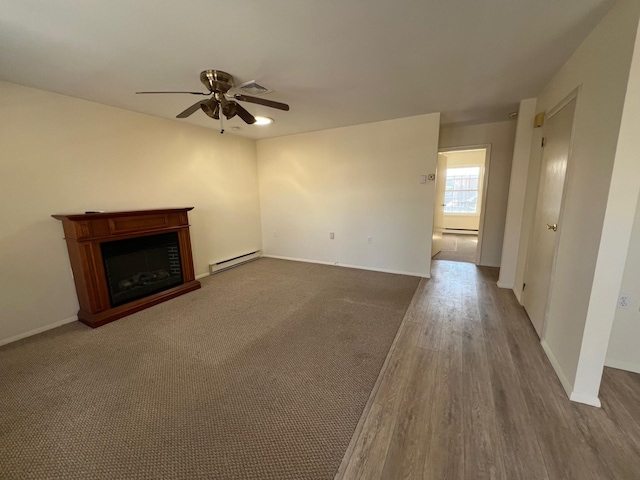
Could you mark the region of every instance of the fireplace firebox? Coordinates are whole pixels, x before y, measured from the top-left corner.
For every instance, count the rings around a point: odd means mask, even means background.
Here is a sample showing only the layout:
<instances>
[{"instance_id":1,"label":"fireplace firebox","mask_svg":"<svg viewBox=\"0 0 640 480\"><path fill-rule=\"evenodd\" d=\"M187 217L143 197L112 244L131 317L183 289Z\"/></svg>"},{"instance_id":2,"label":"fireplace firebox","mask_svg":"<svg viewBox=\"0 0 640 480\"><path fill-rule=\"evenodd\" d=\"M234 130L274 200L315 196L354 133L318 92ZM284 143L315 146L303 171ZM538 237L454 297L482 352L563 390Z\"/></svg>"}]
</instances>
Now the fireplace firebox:
<instances>
[{"instance_id":1,"label":"fireplace firebox","mask_svg":"<svg viewBox=\"0 0 640 480\"><path fill-rule=\"evenodd\" d=\"M153 293L165 290L182 283L182 272L179 248L179 240L176 232L169 233L103 243L101 247L110 299L111 306L115 307L149 295Z\"/></svg>"},{"instance_id":2,"label":"fireplace firebox","mask_svg":"<svg viewBox=\"0 0 640 480\"><path fill-rule=\"evenodd\" d=\"M62 221L80 307L78 319L89 326L96 327L156 304L200 288L200 283L195 280L192 257L187 213L194 207L189 208L143 211L57 215L52 216Z\"/></svg>"}]
</instances>

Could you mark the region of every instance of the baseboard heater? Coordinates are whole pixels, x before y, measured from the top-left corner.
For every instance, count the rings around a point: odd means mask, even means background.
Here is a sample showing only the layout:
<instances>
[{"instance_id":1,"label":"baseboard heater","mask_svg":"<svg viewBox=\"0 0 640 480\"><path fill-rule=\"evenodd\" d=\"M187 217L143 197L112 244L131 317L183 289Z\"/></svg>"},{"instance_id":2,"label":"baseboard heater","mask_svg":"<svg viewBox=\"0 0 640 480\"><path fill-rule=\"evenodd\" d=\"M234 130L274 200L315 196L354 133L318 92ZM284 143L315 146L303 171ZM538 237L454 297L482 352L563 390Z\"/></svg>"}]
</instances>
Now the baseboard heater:
<instances>
[{"instance_id":1,"label":"baseboard heater","mask_svg":"<svg viewBox=\"0 0 640 480\"><path fill-rule=\"evenodd\" d=\"M216 263L209 265L209 270L211 275L215 274L220 272L237 266L257 259L261 256L261 252L258 250L228 259L220 261Z\"/></svg>"}]
</instances>

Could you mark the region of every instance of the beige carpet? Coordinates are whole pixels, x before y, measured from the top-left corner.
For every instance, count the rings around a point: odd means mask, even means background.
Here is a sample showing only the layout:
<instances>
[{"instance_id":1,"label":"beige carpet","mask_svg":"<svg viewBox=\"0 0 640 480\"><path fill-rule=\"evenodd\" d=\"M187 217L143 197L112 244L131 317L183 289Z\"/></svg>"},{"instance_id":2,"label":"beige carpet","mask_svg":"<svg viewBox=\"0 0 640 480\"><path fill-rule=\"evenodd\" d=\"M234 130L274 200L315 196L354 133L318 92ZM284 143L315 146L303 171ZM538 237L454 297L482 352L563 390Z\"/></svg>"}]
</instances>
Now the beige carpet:
<instances>
[{"instance_id":1,"label":"beige carpet","mask_svg":"<svg viewBox=\"0 0 640 480\"><path fill-rule=\"evenodd\" d=\"M332 479L338 467L419 280L413 277L269 259L262 259L202 280L202 289L94 330L76 322L0 348L0 477L4 479L205 479Z\"/></svg>"},{"instance_id":2,"label":"beige carpet","mask_svg":"<svg viewBox=\"0 0 640 480\"><path fill-rule=\"evenodd\" d=\"M442 250L433 257L434 260L444 260L475 263L478 238L477 235L459 234L444 233L442 239Z\"/></svg>"}]
</instances>

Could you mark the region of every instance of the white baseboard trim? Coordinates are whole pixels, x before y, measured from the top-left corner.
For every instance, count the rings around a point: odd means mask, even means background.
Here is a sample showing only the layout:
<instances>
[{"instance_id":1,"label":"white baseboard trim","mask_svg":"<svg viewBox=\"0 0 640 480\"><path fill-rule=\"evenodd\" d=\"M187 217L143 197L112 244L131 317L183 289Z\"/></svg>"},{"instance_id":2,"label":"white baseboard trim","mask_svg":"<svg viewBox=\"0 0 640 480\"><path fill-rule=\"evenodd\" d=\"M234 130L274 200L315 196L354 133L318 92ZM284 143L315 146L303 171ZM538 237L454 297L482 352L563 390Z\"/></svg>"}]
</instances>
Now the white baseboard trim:
<instances>
[{"instance_id":1,"label":"white baseboard trim","mask_svg":"<svg viewBox=\"0 0 640 480\"><path fill-rule=\"evenodd\" d=\"M520 305L523 306L522 296L522 292L520 291L516 291L514 288L513 290L514 294Z\"/></svg>"},{"instance_id":2,"label":"white baseboard trim","mask_svg":"<svg viewBox=\"0 0 640 480\"><path fill-rule=\"evenodd\" d=\"M205 277L210 276L210 273L207 272L207 273L200 274L195 276L195 279L198 280Z\"/></svg>"},{"instance_id":3,"label":"white baseboard trim","mask_svg":"<svg viewBox=\"0 0 640 480\"><path fill-rule=\"evenodd\" d=\"M599 408L601 407L601 403L598 397L593 397L593 396L573 391L570 396L570 400L576 402L588 405Z\"/></svg>"},{"instance_id":4,"label":"white baseboard trim","mask_svg":"<svg viewBox=\"0 0 640 480\"><path fill-rule=\"evenodd\" d=\"M569 382L561 368L558 361L545 340L544 339L540 341L542 346L546 354L568 397L570 397L573 391L573 385Z\"/></svg>"},{"instance_id":5,"label":"white baseboard trim","mask_svg":"<svg viewBox=\"0 0 640 480\"><path fill-rule=\"evenodd\" d=\"M498 281L497 284L498 287L500 288L507 289L511 289L513 288L513 284L510 284Z\"/></svg>"},{"instance_id":6,"label":"white baseboard trim","mask_svg":"<svg viewBox=\"0 0 640 480\"><path fill-rule=\"evenodd\" d=\"M612 359L607 358L605 361L605 366L608 367L631 372L636 373L640 373L640 366L639 364L623 361Z\"/></svg>"},{"instance_id":7,"label":"white baseboard trim","mask_svg":"<svg viewBox=\"0 0 640 480\"><path fill-rule=\"evenodd\" d=\"M572 401L585 404L596 407L601 407L601 403L598 397L595 397L577 392L573 391L573 385L569 382L560 366L560 365L548 344L545 340L541 340L541 344L565 391L569 399Z\"/></svg>"},{"instance_id":8,"label":"white baseboard trim","mask_svg":"<svg viewBox=\"0 0 640 480\"><path fill-rule=\"evenodd\" d=\"M308 263L328 265L364 270L403 275L414 276L424 278L431 278L430 276L422 273L414 272L401 271L368 267L356 265L337 263L339 262L330 262L282 256L263 254L262 257L293 261Z\"/></svg>"},{"instance_id":9,"label":"white baseboard trim","mask_svg":"<svg viewBox=\"0 0 640 480\"><path fill-rule=\"evenodd\" d=\"M450 228L452 229L445 229L442 233L446 235L447 234L465 235L469 235L478 236L479 233L478 230L474 230L458 229Z\"/></svg>"},{"instance_id":10,"label":"white baseboard trim","mask_svg":"<svg viewBox=\"0 0 640 480\"><path fill-rule=\"evenodd\" d=\"M0 339L0 346L15 342L24 338L38 334L46 331L78 320L77 314L73 316L48 325L35 329L4 339Z\"/></svg>"}]
</instances>

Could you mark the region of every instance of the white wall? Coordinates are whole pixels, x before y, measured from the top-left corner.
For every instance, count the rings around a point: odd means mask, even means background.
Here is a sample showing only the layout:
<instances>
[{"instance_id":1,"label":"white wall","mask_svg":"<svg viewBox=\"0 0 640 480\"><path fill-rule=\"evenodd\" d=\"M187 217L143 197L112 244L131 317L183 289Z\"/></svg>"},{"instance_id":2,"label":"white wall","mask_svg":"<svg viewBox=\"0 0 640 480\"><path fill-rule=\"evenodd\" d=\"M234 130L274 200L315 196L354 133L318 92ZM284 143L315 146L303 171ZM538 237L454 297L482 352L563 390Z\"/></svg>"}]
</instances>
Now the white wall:
<instances>
[{"instance_id":1,"label":"white wall","mask_svg":"<svg viewBox=\"0 0 640 480\"><path fill-rule=\"evenodd\" d=\"M640 234L640 201L636 206L634 223L625 266L620 292L630 296L630 303L627 309L617 309L615 315L606 357L606 366L627 370L640 374Z\"/></svg>"},{"instance_id":2,"label":"white wall","mask_svg":"<svg viewBox=\"0 0 640 480\"><path fill-rule=\"evenodd\" d=\"M513 288L519 301L521 301L521 289L515 291L514 286L517 278L521 286L523 272L517 277L517 258L520 247L523 215L524 214L525 196L533 134L533 128L537 99L533 98L520 101L516 130L508 199L499 278L497 285L502 288Z\"/></svg>"},{"instance_id":3,"label":"white wall","mask_svg":"<svg viewBox=\"0 0 640 480\"><path fill-rule=\"evenodd\" d=\"M259 176L264 252L268 255L332 263L429 276L434 197L434 182L420 183L420 176L435 172L438 140L439 113L258 141ZM329 232L335 232L335 239L330 241ZM371 245L366 241L370 235L374 241Z\"/></svg>"},{"instance_id":4,"label":"white wall","mask_svg":"<svg viewBox=\"0 0 640 480\"><path fill-rule=\"evenodd\" d=\"M554 281L551 288L549 310L544 332L543 344L567 392L576 400L596 404L598 400L574 389L578 365L596 265L615 154L638 18L640 3L634 0L621 0L605 17L540 94L537 103L537 111L549 111L577 88L581 87L575 116L573 147L568 170ZM540 137L534 134L530 162L522 236L530 231L538 185L541 158ZM521 268L526 260L526 250L520 249L517 262ZM619 255L619 251L610 254Z\"/></svg>"},{"instance_id":5,"label":"white wall","mask_svg":"<svg viewBox=\"0 0 640 480\"><path fill-rule=\"evenodd\" d=\"M483 179L481 174L478 196L478 208L476 214L444 214L444 228L457 229L478 230L480 219L480 212L482 207ZM472 150L470 151L452 151L446 153L447 159L447 168L449 168L478 165L482 167L480 172L483 172L485 160L485 150Z\"/></svg>"},{"instance_id":6,"label":"white wall","mask_svg":"<svg viewBox=\"0 0 640 480\"><path fill-rule=\"evenodd\" d=\"M440 148L491 144L491 156L488 171L489 179L485 209L485 217L481 250L480 265L499 266L501 257L510 176L516 125L514 120L487 124L463 126L445 126L441 128L439 144Z\"/></svg>"},{"instance_id":7,"label":"white wall","mask_svg":"<svg viewBox=\"0 0 640 480\"><path fill-rule=\"evenodd\" d=\"M598 257L576 377L574 390L578 395L593 396L598 395L602 372L614 320L617 298L621 286L637 292L637 269L638 233L632 234L635 218L634 207L637 203L640 190L640 165L638 159L640 151L640 68L640 29L636 27L635 49L633 55L624 108L618 139L606 210L599 247ZM625 367L638 372L638 325L628 321L633 317L622 314L614 339L611 357L623 358L634 347L628 343L636 340L635 354L624 359L630 362ZM617 342L622 334L627 337L624 346ZM639 14L634 4L637 25Z\"/></svg>"},{"instance_id":8,"label":"white wall","mask_svg":"<svg viewBox=\"0 0 640 480\"><path fill-rule=\"evenodd\" d=\"M0 236L0 343L75 318L78 307L61 223L50 216L57 213L76 213L88 210L131 210L189 206L196 207L189 214L196 275L206 273L210 262L260 248L261 242L255 142L210 130L152 117L22 86L0 82L0 216L3 226Z\"/></svg>"}]
</instances>

